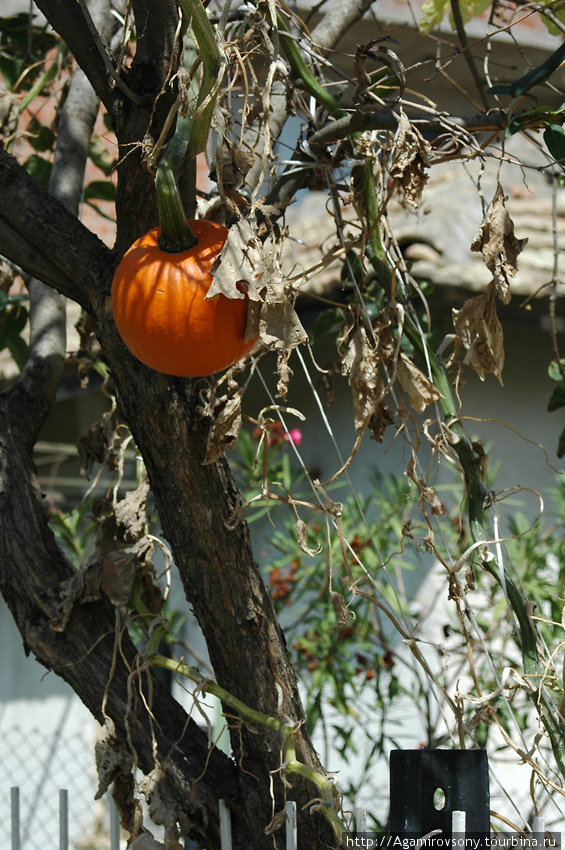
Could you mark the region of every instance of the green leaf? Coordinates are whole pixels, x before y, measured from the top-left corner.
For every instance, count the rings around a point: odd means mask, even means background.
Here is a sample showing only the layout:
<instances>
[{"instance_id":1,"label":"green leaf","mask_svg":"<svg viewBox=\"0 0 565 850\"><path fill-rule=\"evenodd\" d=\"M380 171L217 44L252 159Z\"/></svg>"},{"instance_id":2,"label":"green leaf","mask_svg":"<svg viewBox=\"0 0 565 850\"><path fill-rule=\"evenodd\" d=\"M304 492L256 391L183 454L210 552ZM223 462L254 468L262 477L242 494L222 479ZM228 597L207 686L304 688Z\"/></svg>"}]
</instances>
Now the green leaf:
<instances>
[{"instance_id":1,"label":"green leaf","mask_svg":"<svg viewBox=\"0 0 565 850\"><path fill-rule=\"evenodd\" d=\"M20 337L7 336L5 344L21 372L27 359L28 351L28 344Z\"/></svg>"},{"instance_id":2,"label":"green leaf","mask_svg":"<svg viewBox=\"0 0 565 850\"><path fill-rule=\"evenodd\" d=\"M6 294L3 290L0 290L0 312L5 310L9 304L9 300L7 295Z\"/></svg>"},{"instance_id":3,"label":"green leaf","mask_svg":"<svg viewBox=\"0 0 565 850\"><path fill-rule=\"evenodd\" d=\"M511 86L508 84L498 84L490 87L486 90L488 94L499 95L511 95Z\"/></svg>"},{"instance_id":4,"label":"green leaf","mask_svg":"<svg viewBox=\"0 0 565 850\"><path fill-rule=\"evenodd\" d=\"M40 124L38 120L34 117L30 122L28 126L28 140L36 152L43 152L51 150L54 146L56 136L51 128Z\"/></svg>"},{"instance_id":5,"label":"green leaf","mask_svg":"<svg viewBox=\"0 0 565 850\"><path fill-rule=\"evenodd\" d=\"M560 382L554 389L547 408L549 412L556 410L565 406L565 382Z\"/></svg>"},{"instance_id":6,"label":"green leaf","mask_svg":"<svg viewBox=\"0 0 565 850\"><path fill-rule=\"evenodd\" d=\"M551 379L559 382L563 380L565 373L565 358L561 358L559 362L553 360L549 365L548 370L548 374Z\"/></svg>"},{"instance_id":7,"label":"green leaf","mask_svg":"<svg viewBox=\"0 0 565 850\"><path fill-rule=\"evenodd\" d=\"M102 142L100 136L91 141L89 148L89 157L94 164L107 176L111 174L115 167L115 160L110 157L107 149Z\"/></svg>"},{"instance_id":8,"label":"green leaf","mask_svg":"<svg viewBox=\"0 0 565 850\"><path fill-rule=\"evenodd\" d=\"M562 125L556 124L551 124L544 130L544 141L549 151L556 161L563 167L565 167L565 130Z\"/></svg>"},{"instance_id":9,"label":"green leaf","mask_svg":"<svg viewBox=\"0 0 565 850\"><path fill-rule=\"evenodd\" d=\"M101 180L99 181L92 181L85 187L84 194L84 199L87 203L93 200L100 200L110 202L114 202L116 198L116 187L111 181Z\"/></svg>"},{"instance_id":10,"label":"green leaf","mask_svg":"<svg viewBox=\"0 0 565 850\"><path fill-rule=\"evenodd\" d=\"M512 97L518 97L529 91L533 86L538 85L545 81L559 66L565 58L565 43L563 43L543 62L511 84L510 91Z\"/></svg>"},{"instance_id":11,"label":"green leaf","mask_svg":"<svg viewBox=\"0 0 565 850\"><path fill-rule=\"evenodd\" d=\"M48 188L52 165L52 163L36 154L32 154L24 164L26 171L44 188Z\"/></svg>"},{"instance_id":12,"label":"green leaf","mask_svg":"<svg viewBox=\"0 0 565 850\"><path fill-rule=\"evenodd\" d=\"M42 62L46 53L57 45L59 38L45 27L29 26L29 16L26 11L18 14L0 18L0 71L7 89L11 91L20 78L24 69L28 67L23 83L19 88L27 89L41 72L42 68Z\"/></svg>"},{"instance_id":13,"label":"green leaf","mask_svg":"<svg viewBox=\"0 0 565 850\"><path fill-rule=\"evenodd\" d=\"M422 34L426 35L437 25L442 21L445 14L450 5L450 0L426 0L421 7L421 17L419 23L419 29Z\"/></svg>"},{"instance_id":14,"label":"green leaf","mask_svg":"<svg viewBox=\"0 0 565 850\"><path fill-rule=\"evenodd\" d=\"M558 457L561 458L565 455L565 429L562 430L558 443L557 454Z\"/></svg>"},{"instance_id":15,"label":"green leaf","mask_svg":"<svg viewBox=\"0 0 565 850\"><path fill-rule=\"evenodd\" d=\"M345 319L345 314L342 308L328 309L317 316L312 329L312 342L316 341L327 333L342 325Z\"/></svg>"},{"instance_id":16,"label":"green leaf","mask_svg":"<svg viewBox=\"0 0 565 850\"><path fill-rule=\"evenodd\" d=\"M13 337L18 337L26 326L28 319L28 311L25 307L19 306L13 306L7 311L6 318L5 330L7 334Z\"/></svg>"}]
</instances>

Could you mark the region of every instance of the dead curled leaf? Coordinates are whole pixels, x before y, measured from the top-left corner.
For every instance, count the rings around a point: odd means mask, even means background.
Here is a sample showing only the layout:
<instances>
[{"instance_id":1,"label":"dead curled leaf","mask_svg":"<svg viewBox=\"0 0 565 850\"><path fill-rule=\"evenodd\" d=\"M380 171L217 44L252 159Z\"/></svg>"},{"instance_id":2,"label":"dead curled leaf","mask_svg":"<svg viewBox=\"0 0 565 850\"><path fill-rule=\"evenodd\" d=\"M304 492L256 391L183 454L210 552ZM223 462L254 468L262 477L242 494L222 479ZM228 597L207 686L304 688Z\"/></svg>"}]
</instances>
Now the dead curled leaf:
<instances>
[{"instance_id":1,"label":"dead curled leaf","mask_svg":"<svg viewBox=\"0 0 565 850\"><path fill-rule=\"evenodd\" d=\"M423 507L425 503L430 506L432 514L437 515L444 515L445 509L435 490L417 475L415 458L412 458L408 464L406 472L407 478L414 482L418 489L419 493L419 504Z\"/></svg>"},{"instance_id":2,"label":"dead curled leaf","mask_svg":"<svg viewBox=\"0 0 565 850\"><path fill-rule=\"evenodd\" d=\"M285 395L288 378L288 358L293 349L307 341L308 336L301 323L294 306L296 294L292 287L284 280L278 261L277 253L274 247L265 246L248 220L242 219L231 227L217 266L212 270L213 282L207 294L208 299L220 293L230 298L241 298L245 292L250 302L246 332L246 339L258 337L264 345L278 352L278 366L281 377L279 384L279 395Z\"/></svg>"},{"instance_id":3,"label":"dead curled leaf","mask_svg":"<svg viewBox=\"0 0 565 850\"><path fill-rule=\"evenodd\" d=\"M354 419L355 429L360 430L366 426L375 414L384 397L385 385L378 373L379 357L377 350L370 343L365 328L361 325L351 337L341 365L342 373L347 376L352 390Z\"/></svg>"},{"instance_id":4,"label":"dead curled leaf","mask_svg":"<svg viewBox=\"0 0 565 850\"><path fill-rule=\"evenodd\" d=\"M274 815L270 822L264 830L266 835L271 835L278 831L281 827L287 823L288 819L287 813L285 809L284 809L274 814Z\"/></svg>"},{"instance_id":5,"label":"dead curled leaf","mask_svg":"<svg viewBox=\"0 0 565 850\"><path fill-rule=\"evenodd\" d=\"M351 616L346 605L343 595L337 592L333 591L330 594L330 601L336 613L338 625L347 625L351 619Z\"/></svg>"},{"instance_id":6,"label":"dead curled leaf","mask_svg":"<svg viewBox=\"0 0 565 850\"><path fill-rule=\"evenodd\" d=\"M484 380L485 373L492 373L502 382L501 376L504 363L503 334L502 328L496 312L496 283L492 281L485 292L466 301L460 310L453 310L453 318L455 331L462 345L467 351L463 362L476 370L480 378Z\"/></svg>"},{"instance_id":7,"label":"dead curled leaf","mask_svg":"<svg viewBox=\"0 0 565 850\"><path fill-rule=\"evenodd\" d=\"M517 239L514 233L514 225L505 207L506 198L499 184L486 219L475 237L471 246L472 251L482 253L485 264L493 276L496 293L504 304L508 304L511 298L510 285L510 278L514 277L517 271L517 258L527 243L528 239Z\"/></svg>"},{"instance_id":8,"label":"dead curled leaf","mask_svg":"<svg viewBox=\"0 0 565 850\"><path fill-rule=\"evenodd\" d=\"M382 443L383 441L386 428L394 422L394 417L390 410L384 402L380 402L377 406L376 410L369 420L368 425L370 432L371 439L373 439L377 442Z\"/></svg>"},{"instance_id":9,"label":"dead curled leaf","mask_svg":"<svg viewBox=\"0 0 565 850\"><path fill-rule=\"evenodd\" d=\"M408 394L411 404L418 413L422 413L428 405L442 398L441 394L430 380L422 371L415 366L403 352L401 352L397 364L397 380L403 391Z\"/></svg>"},{"instance_id":10,"label":"dead curled leaf","mask_svg":"<svg viewBox=\"0 0 565 850\"><path fill-rule=\"evenodd\" d=\"M221 293L230 298L243 298L245 291L251 301L262 301L261 290L264 285L261 280L265 272L265 266L261 243L247 219L241 219L229 229L228 235L218 261L212 271L213 281L207 294L206 298L212 298Z\"/></svg>"},{"instance_id":11,"label":"dead curled leaf","mask_svg":"<svg viewBox=\"0 0 565 850\"><path fill-rule=\"evenodd\" d=\"M294 527L297 535L297 540L301 550L312 557L320 553L322 549L321 545L318 543L316 550L308 546L307 541L308 526L303 520L299 519L296 522Z\"/></svg>"},{"instance_id":12,"label":"dead curled leaf","mask_svg":"<svg viewBox=\"0 0 565 850\"><path fill-rule=\"evenodd\" d=\"M96 547L81 568L72 574L71 578L62 583L60 590L56 611L48 623L55 632L63 633L67 626L71 613L76 602L83 604L100 599L100 586L103 578L104 564L101 550Z\"/></svg>"},{"instance_id":13,"label":"dead curled leaf","mask_svg":"<svg viewBox=\"0 0 565 850\"><path fill-rule=\"evenodd\" d=\"M98 800L105 794L118 775L126 777L131 774L133 763L133 758L131 754L114 734L113 726L110 720L110 725L106 725L103 735L95 744L95 758L99 784L94 799Z\"/></svg>"},{"instance_id":14,"label":"dead curled leaf","mask_svg":"<svg viewBox=\"0 0 565 850\"><path fill-rule=\"evenodd\" d=\"M127 492L125 496L114 505L114 517L119 529L121 538L125 541L138 541L144 534L147 521L147 500L149 493L149 482L143 481L135 490Z\"/></svg>"},{"instance_id":15,"label":"dead curled leaf","mask_svg":"<svg viewBox=\"0 0 565 850\"><path fill-rule=\"evenodd\" d=\"M405 113L401 112L399 123L395 135L388 168L390 176L398 181L407 203L416 208L420 205L423 191L428 179L426 171L430 164L429 159L430 146L416 127L411 124Z\"/></svg>"},{"instance_id":16,"label":"dead curled leaf","mask_svg":"<svg viewBox=\"0 0 565 850\"><path fill-rule=\"evenodd\" d=\"M205 407L201 408L201 412L211 418L211 423L204 464L211 464L219 460L225 450L234 448L237 443L242 422L241 408L245 385L240 387L235 381L230 381L226 394L220 397L214 397L210 399Z\"/></svg>"}]
</instances>

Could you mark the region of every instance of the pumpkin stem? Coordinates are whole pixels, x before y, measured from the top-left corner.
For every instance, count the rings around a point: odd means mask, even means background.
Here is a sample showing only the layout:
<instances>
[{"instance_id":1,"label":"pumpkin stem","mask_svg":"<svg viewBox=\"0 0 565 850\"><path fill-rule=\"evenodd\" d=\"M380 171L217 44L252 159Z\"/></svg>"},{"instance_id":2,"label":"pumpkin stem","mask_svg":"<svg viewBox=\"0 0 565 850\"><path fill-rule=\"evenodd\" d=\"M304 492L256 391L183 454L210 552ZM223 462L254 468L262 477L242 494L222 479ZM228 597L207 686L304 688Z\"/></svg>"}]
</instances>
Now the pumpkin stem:
<instances>
[{"instance_id":1,"label":"pumpkin stem","mask_svg":"<svg viewBox=\"0 0 565 850\"><path fill-rule=\"evenodd\" d=\"M159 240L159 248L163 251L169 253L178 253L186 251L198 245L198 240L189 226L180 194L177 179L173 169L161 163L156 173L155 182L161 229Z\"/></svg>"},{"instance_id":2,"label":"pumpkin stem","mask_svg":"<svg viewBox=\"0 0 565 850\"><path fill-rule=\"evenodd\" d=\"M179 87L185 85L185 91L179 93L178 103L179 107L174 135L169 142L157 168L155 181L161 228L159 246L161 250L171 253L179 253L190 249L199 242L188 225L178 183L179 178L188 165L206 146L213 112L221 79L221 58L212 27L200 0L180 0L185 22L190 29L187 34L182 63L184 74L179 73ZM195 73L200 53L202 60L202 77Z\"/></svg>"},{"instance_id":3,"label":"pumpkin stem","mask_svg":"<svg viewBox=\"0 0 565 850\"><path fill-rule=\"evenodd\" d=\"M189 105L190 121L188 128L188 139L187 158L193 158L206 149L212 117L219 89L223 76L223 58L218 46L215 35L201 0L179 0L185 22L190 30L185 56L192 38L195 39L202 62L202 80L191 81L196 93L195 106ZM194 49L194 40L191 41Z\"/></svg>"}]
</instances>

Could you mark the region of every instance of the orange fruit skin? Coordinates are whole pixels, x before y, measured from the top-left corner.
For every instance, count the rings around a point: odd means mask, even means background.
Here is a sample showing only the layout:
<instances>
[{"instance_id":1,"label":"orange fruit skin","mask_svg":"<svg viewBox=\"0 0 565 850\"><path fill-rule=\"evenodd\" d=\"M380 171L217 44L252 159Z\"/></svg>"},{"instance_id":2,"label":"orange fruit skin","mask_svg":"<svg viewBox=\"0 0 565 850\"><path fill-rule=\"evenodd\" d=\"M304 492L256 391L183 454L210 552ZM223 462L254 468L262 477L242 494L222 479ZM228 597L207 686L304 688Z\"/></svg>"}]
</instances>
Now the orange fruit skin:
<instances>
[{"instance_id":1,"label":"orange fruit skin","mask_svg":"<svg viewBox=\"0 0 565 850\"><path fill-rule=\"evenodd\" d=\"M228 230L215 222L201 220L188 222L199 242L195 247L185 252L174 254L161 251L158 245L160 228L154 228L135 242L124 255L114 275L111 296L113 314L119 332L128 349L145 365L160 372L181 377L197 377L211 375L230 366L250 352L257 340L244 340L247 317L248 298L229 299L221 293L209 300L205 297L212 282L210 271L227 238Z\"/></svg>"}]
</instances>

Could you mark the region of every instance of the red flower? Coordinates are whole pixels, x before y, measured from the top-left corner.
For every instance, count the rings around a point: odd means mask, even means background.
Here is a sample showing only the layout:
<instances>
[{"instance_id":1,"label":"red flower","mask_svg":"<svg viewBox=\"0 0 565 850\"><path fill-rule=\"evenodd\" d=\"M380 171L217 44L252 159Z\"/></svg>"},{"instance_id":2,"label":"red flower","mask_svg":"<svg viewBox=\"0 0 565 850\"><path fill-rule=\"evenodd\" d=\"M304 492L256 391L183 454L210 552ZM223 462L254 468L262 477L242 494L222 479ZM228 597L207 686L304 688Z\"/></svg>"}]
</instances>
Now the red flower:
<instances>
[{"instance_id":1,"label":"red flower","mask_svg":"<svg viewBox=\"0 0 565 850\"><path fill-rule=\"evenodd\" d=\"M287 431L280 420L268 423L268 446L278 445L283 442L288 442L292 443L296 446L300 445L302 438L302 432L297 428ZM253 433L253 438L258 439L263 435L264 429L260 428L256 428Z\"/></svg>"}]
</instances>

